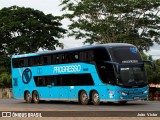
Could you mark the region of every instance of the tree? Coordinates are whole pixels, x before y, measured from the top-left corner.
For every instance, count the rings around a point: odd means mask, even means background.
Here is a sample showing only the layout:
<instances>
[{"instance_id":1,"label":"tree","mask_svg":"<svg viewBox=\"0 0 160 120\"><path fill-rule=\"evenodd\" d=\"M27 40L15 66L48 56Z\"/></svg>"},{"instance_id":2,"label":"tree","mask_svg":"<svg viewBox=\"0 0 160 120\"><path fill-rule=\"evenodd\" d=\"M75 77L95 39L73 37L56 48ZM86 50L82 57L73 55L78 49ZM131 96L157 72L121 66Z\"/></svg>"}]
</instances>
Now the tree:
<instances>
[{"instance_id":1,"label":"tree","mask_svg":"<svg viewBox=\"0 0 160 120\"><path fill-rule=\"evenodd\" d=\"M142 55L141 53L141 55L144 60L153 60L154 61L156 68L156 69L154 72L149 64L145 64L145 67L146 69L148 82L151 83L160 84L160 59L154 60L152 58L152 56L147 56L147 55L143 53Z\"/></svg>"},{"instance_id":2,"label":"tree","mask_svg":"<svg viewBox=\"0 0 160 120\"><path fill-rule=\"evenodd\" d=\"M12 85L11 80L11 75L7 73L2 73L4 74L0 74L0 88L3 87L11 87L11 83Z\"/></svg>"},{"instance_id":3,"label":"tree","mask_svg":"<svg viewBox=\"0 0 160 120\"><path fill-rule=\"evenodd\" d=\"M20 7L16 6L13 6L8 8L4 8L0 10L0 87L4 86L8 87L11 86L10 69L10 56L13 54L20 54L24 53L37 52L39 48L50 50L54 50L56 45L57 46L62 46L62 43L59 43L58 39L62 37L65 32L66 34L66 30L61 27L63 25L59 22L61 18L62 17L54 16L50 14L45 15L43 12L29 8Z\"/></svg>"},{"instance_id":4,"label":"tree","mask_svg":"<svg viewBox=\"0 0 160 120\"><path fill-rule=\"evenodd\" d=\"M160 44L160 38L159 40L160 34L160 16L159 18L160 12L159 14L160 8L160 1L158 0L62 0L61 7L62 5L62 11L66 11L67 12L63 15L65 18L69 18L72 22L69 26L69 30L70 30L69 36L73 36L77 39L85 38L87 42L91 44L94 43L111 43L115 42L130 43L136 45L140 51L147 50L149 50L150 46L152 46L154 42Z\"/></svg>"},{"instance_id":5,"label":"tree","mask_svg":"<svg viewBox=\"0 0 160 120\"><path fill-rule=\"evenodd\" d=\"M0 10L0 53L4 55L8 55L26 53L33 52L37 52L39 48L51 50L54 50L56 45L57 46L61 45L58 40L59 38L63 37L63 34L67 31L60 26L63 25L59 22L61 19L60 17L56 17L49 14L45 15L43 12L30 8L28 8L13 6L8 8L4 8Z\"/></svg>"}]
</instances>

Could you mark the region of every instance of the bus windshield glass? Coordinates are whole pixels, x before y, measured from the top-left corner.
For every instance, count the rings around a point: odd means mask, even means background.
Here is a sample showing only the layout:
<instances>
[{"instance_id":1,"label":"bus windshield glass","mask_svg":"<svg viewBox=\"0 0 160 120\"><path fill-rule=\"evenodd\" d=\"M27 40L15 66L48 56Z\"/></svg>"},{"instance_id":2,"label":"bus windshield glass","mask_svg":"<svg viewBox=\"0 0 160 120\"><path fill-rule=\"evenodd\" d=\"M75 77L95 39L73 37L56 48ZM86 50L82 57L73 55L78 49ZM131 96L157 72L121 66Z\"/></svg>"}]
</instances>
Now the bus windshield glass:
<instances>
[{"instance_id":1,"label":"bus windshield glass","mask_svg":"<svg viewBox=\"0 0 160 120\"><path fill-rule=\"evenodd\" d=\"M121 47L113 47L109 49L109 51L111 55L113 61L116 62L121 63L119 64L124 63L135 63L142 62L141 56L140 55L136 47L128 46L125 46Z\"/></svg>"},{"instance_id":2,"label":"bus windshield glass","mask_svg":"<svg viewBox=\"0 0 160 120\"><path fill-rule=\"evenodd\" d=\"M147 84L147 82L145 78L144 67L137 66L139 67L121 67L120 70L119 78L117 84L125 87L138 87L143 86Z\"/></svg>"}]
</instances>

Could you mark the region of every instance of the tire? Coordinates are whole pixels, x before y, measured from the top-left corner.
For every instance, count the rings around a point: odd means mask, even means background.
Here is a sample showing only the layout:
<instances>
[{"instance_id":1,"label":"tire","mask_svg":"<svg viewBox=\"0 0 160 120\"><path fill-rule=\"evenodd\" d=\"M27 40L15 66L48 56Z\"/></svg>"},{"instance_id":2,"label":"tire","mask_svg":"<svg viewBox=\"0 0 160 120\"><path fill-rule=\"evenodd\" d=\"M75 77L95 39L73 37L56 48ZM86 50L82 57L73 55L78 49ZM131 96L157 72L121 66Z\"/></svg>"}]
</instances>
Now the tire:
<instances>
[{"instance_id":1,"label":"tire","mask_svg":"<svg viewBox=\"0 0 160 120\"><path fill-rule=\"evenodd\" d=\"M153 93L151 92L149 92L148 98L149 100L153 100L154 98Z\"/></svg>"},{"instance_id":2,"label":"tire","mask_svg":"<svg viewBox=\"0 0 160 120\"><path fill-rule=\"evenodd\" d=\"M39 100L39 95L37 91L34 91L33 94L33 102L37 104L39 103L40 99Z\"/></svg>"},{"instance_id":3,"label":"tire","mask_svg":"<svg viewBox=\"0 0 160 120\"><path fill-rule=\"evenodd\" d=\"M29 91L28 90L25 94L25 101L28 103L32 103L32 99L31 95Z\"/></svg>"},{"instance_id":4,"label":"tire","mask_svg":"<svg viewBox=\"0 0 160 120\"><path fill-rule=\"evenodd\" d=\"M93 91L92 94L92 103L95 105L99 105L100 103L99 95L97 91Z\"/></svg>"},{"instance_id":5,"label":"tire","mask_svg":"<svg viewBox=\"0 0 160 120\"><path fill-rule=\"evenodd\" d=\"M89 100L86 92L84 91L83 90L80 94L79 101L82 105L87 105L89 102Z\"/></svg>"}]
</instances>

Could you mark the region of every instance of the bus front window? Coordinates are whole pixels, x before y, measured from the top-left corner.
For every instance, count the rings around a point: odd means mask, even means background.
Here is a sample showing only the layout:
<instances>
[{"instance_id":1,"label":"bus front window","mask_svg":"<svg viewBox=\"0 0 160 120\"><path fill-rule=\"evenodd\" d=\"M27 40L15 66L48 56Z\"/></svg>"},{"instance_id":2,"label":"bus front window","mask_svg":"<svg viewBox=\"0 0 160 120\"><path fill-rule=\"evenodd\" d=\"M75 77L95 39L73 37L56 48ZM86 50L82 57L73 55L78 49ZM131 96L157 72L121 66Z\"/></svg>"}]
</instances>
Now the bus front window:
<instances>
[{"instance_id":1,"label":"bus front window","mask_svg":"<svg viewBox=\"0 0 160 120\"><path fill-rule=\"evenodd\" d=\"M113 66L112 64L102 63L97 63L98 72L101 79L103 83L107 84L111 84L114 85L115 83L115 75L114 71Z\"/></svg>"},{"instance_id":2,"label":"bus front window","mask_svg":"<svg viewBox=\"0 0 160 120\"><path fill-rule=\"evenodd\" d=\"M119 80L118 80L117 84L125 87L138 87L143 86L147 84L147 82L145 78L145 76L144 67L126 67L124 68L120 68Z\"/></svg>"}]
</instances>

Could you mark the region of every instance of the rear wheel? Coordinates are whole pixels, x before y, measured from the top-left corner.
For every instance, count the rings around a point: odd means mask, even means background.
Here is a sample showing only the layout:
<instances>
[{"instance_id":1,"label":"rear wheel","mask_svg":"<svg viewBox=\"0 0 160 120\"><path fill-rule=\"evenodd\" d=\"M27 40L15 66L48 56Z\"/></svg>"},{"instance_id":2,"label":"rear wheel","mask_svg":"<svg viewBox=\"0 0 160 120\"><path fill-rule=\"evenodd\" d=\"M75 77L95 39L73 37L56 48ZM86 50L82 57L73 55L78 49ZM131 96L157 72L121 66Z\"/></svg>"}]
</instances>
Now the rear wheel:
<instances>
[{"instance_id":1,"label":"rear wheel","mask_svg":"<svg viewBox=\"0 0 160 120\"><path fill-rule=\"evenodd\" d=\"M89 102L89 100L86 92L84 91L83 90L80 94L80 96L79 100L82 105L87 105Z\"/></svg>"},{"instance_id":2,"label":"rear wheel","mask_svg":"<svg viewBox=\"0 0 160 120\"><path fill-rule=\"evenodd\" d=\"M40 99L39 101L39 95L37 91L34 91L33 94L33 99L34 103L39 103Z\"/></svg>"},{"instance_id":3,"label":"rear wheel","mask_svg":"<svg viewBox=\"0 0 160 120\"><path fill-rule=\"evenodd\" d=\"M99 95L97 91L93 91L92 94L92 103L95 105L99 105L100 103Z\"/></svg>"},{"instance_id":4,"label":"rear wheel","mask_svg":"<svg viewBox=\"0 0 160 120\"><path fill-rule=\"evenodd\" d=\"M25 94L25 100L27 103L31 103L32 102L32 98L30 92L28 90Z\"/></svg>"},{"instance_id":5,"label":"rear wheel","mask_svg":"<svg viewBox=\"0 0 160 120\"><path fill-rule=\"evenodd\" d=\"M149 92L149 97L148 95L149 100L153 100L154 98L153 93L151 92Z\"/></svg>"}]
</instances>

